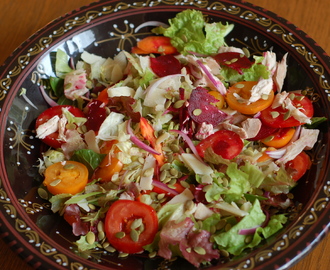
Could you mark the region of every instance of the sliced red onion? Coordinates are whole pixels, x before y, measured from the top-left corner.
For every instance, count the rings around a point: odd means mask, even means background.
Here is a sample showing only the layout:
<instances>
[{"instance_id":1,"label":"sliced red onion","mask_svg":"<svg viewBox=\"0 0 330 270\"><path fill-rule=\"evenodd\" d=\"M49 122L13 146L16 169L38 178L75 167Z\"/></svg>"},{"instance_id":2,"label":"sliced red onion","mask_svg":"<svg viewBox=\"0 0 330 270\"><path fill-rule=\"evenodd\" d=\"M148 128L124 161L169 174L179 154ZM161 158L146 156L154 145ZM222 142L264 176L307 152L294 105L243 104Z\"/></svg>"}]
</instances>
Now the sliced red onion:
<instances>
[{"instance_id":1,"label":"sliced red onion","mask_svg":"<svg viewBox=\"0 0 330 270\"><path fill-rule=\"evenodd\" d=\"M280 159L286 152L288 146L290 145L300 137L301 130L301 126L297 126L295 132L293 136L287 145L279 149L272 151L266 151L266 154L272 158L276 159Z\"/></svg>"},{"instance_id":2,"label":"sliced red onion","mask_svg":"<svg viewBox=\"0 0 330 270\"><path fill-rule=\"evenodd\" d=\"M180 194L174 189L170 188L165 184L164 183L157 180L153 180L152 183L155 187L161 188L163 190L167 193L174 195L174 196Z\"/></svg>"},{"instance_id":3,"label":"sliced red onion","mask_svg":"<svg viewBox=\"0 0 330 270\"><path fill-rule=\"evenodd\" d=\"M170 26L162 22L156 21L148 21L146 22L145 22L137 26L134 31L136 33L141 29L145 27L150 26L156 27L159 26L167 27Z\"/></svg>"},{"instance_id":4,"label":"sliced red onion","mask_svg":"<svg viewBox=\"0 0 330 270\"><path fill-rule=\"evenodd\" d=\"M132 130L130 126L131 120L130 118L127 122L127 132L130 136L130 140L137 146L142 149L152 154L159 155L160 155L160 153L156 151L151 147L147 145L139 139L135 135Z\"/></svg>"},{"instance_id":5,"label":"sliced red onion","mask_svg":"<svg viewBox=\"0 0 330 270\"><path fill-rule=\"evenodd\" d=\"M220 94L225 95L227 91L226 88L222 82L215 76L211 73L207 67L203 64L201 60L198 60L196 61L206 75L210 80L211 82L216 88L220 93Z\"/></svg>"},{"instance_id":6,"label":"sliced red onion","mask_svg":"<svg viewBox=\"0 0 330 270\"><path fill-rule=\"evenodd\" d=\"M55 101L48 96L43 86L44 85L40 85L40 90L42 94L42 95L46 102L49 106L53 107L58 105Z\"/></svg>"},{"instance_id":7,"label":"sliced red onion","mask_svg":"<svg viewBox=\"0 0 330 270\"><path fill-rule=\"evenodd\" d=\"M26 102L31 106L37 110L38 110L37 106L35 105L34 104L26 95L27 94L21 94L21 95Z\"/></svg>"},{"instance_id":8,"label":"sliced red onion","mask_svg":"<svg viewBox=\"0 0 330 270\"><path fill-rule=\"evenodd\" d=\"M255 233L256 229L260 227L261 226L257 226L257 227L245 229L240 229L238 232L239 235L250 235Z\"/></svg>"},{"instance_id":9,"label":"sliced red onion","mask_svg":"<svg viewBox=\"0 0 330 270\"><path fill-rule=\"evenodd\" d=\"M261 112L260 111L256 113L253 117L254 118L259 118L261 114Z\"/></svg>"},{"instance_id":10,"label":"sliced red onion","mask_svg":"<svg viewBox=\"0 0 330 270\"><path fill-rule=\"evenodd\" d=\"M266 219L265 220L261 226L263 228L267 226L269 222L270 218L270 215L268 211L264 210L263 211L266 216Z\"/></svg>"},{"instance_id":11,"label":"sliced red onion","mask_svg":"<svg viewBox=\"0 0 330 270\"><path fill-rule=\"evenodd\" d=\"M197 151L195 146L190 138L183 132L179 130L170 130L170 132L174 132L179 134L184 140L188 145L189 147L195 155L200 161L202 161Z\"/></svg>"},{"instance_id":12,"label":"sliced red onion","mask_svg":"<svg viewBox=\"0 0 330 270\"><path fill-rule=\"evenodd\" d=\"M266 154L270 157L275 159L279 159L280 158L285 154L286 150L286 148L284 147L273 151L266 151Z\"/></svg>"},{"instance_id":13,"label":"sliced red onion","mask_svg":"<svg viewBox=\"0 0 330 270\"><path fill-rule=\"evenodd\" d=\"M146 95L145 94L145 99L147 99L150 94L157 90L158 86L164 82L165 81L169 79L172 79L176 77L181 77L185 75L181 74L172 74L174 75L169 75L161 78L156 81L148 87L145 91Z\"/></svg>"}]
</instances>

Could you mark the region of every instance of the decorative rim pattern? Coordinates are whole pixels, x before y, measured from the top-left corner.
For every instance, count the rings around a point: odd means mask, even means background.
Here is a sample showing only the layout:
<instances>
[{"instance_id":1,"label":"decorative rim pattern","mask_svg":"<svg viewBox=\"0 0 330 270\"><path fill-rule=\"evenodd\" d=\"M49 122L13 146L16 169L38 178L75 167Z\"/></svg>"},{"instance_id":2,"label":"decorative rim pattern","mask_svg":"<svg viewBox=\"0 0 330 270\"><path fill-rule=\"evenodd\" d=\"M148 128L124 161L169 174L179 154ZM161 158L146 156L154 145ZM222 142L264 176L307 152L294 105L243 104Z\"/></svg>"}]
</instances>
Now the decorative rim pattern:
<instances>
[{"instance_id":1,"label":"decorative rim pattern","mask_svg":"<svg viewBox=\"0 0 330 270\"><path fill-rule=\"evenodd\" d=\"M7 123L7 114L15 96L12 91L18 92L17 88L26 78L24 71L33 70L39 57L43 55L65 39L76 32L102 22L110 15L115 16L119 13L127 13L131 10L142 9L151 11L158 6L169 6L174 11L187 8L197 8L208 14L222 14L230 19L242 22L258 31L266 31L273 39L283 43L283 47L292 47L296 52L295 57L297 61L308 63L313 78L321 91L320 95L330 101L329 68L329 56L301 31L281 18L270 12L243 2L226 0L220 1L192 1L187 0L175 1L150 1L138 2L101 1L66 15L56 20L35 34L10 56L0 70L0 114L2 131L0 137L1 149L7 146L3 146L4 127L7 127L7 132L12 132L12 144L8 146L17 156L17 166L20 166L19 155L21 147L28 151L33 151L33 144L29 142L31 132L12 122ZM65 254L66 250L58 246L52 239L48 239L27 216L43 210L49 208L48 204L31 203L31 201L16 197L9 184L5 170L3 152L1 152L0 197L0 229L3 233L0 236L8 239L12 247L17 249L26 260L35 267L44 266L43 263L52 268L67 269L106 269L105 267L83 259L73 254ZM318 191L312 204L307 206L299 221L291 225L287 232L277 237L273 244L254 251L247 258L227 264L223 269L260 269L270 266L275 269L285 269L293 264L302 257L324 237L330 227L329 214L330 181L326 181ZM122 49L126 41L133 37L132 27L128 23L125 31L114 33L112 39L118 39L118 47ZM306 248L287 258L280 254L287 249L293 250L300 242L306 243ZM40 84L42 79L42 69L32 73L32 79L36 84ZM313 155L320 161L327 147L323 144ZM158 266L162 269L170 266L172 262L165 262ZM22 115L22 122L27 115ZM324 174L329 175L328 168ZM27 106L26 113L31 109ZM315 94L316 99L321 97Z\"/></svg>"}]
</instances>

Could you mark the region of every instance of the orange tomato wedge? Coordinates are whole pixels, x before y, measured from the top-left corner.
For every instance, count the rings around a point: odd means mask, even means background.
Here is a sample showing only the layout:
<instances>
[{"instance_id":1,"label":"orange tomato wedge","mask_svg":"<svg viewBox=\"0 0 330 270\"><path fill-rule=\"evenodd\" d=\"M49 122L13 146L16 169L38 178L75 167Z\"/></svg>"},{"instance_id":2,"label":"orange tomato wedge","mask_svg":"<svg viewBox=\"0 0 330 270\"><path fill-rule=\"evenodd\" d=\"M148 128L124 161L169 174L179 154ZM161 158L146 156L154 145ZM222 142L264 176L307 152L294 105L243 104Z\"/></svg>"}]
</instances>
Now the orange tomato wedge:
<instances>
[{"instance_id":1,"label":"orange tomato wedge","mask_svg":"<svg viewBox=\"0 0 330 270\"><path fill-rule=\"evenodd\" d=\"M251 94L252 87L256 85L258 81L243 81L235 84L229 88L225 98L228 104L232 109L236 110L241 113L251 115L261 111L269 107L272 103L274 99L274 91L271 91L267 98L268 99L260 99L254 102L250 103L245 102L238 99L237 100L236 93L242 98L247 100L250 98Z\"/></svg>"},{"instance_id":2,"label":"orange tomato wedge","mask_svg":"<svg viewBox=\"0 0 330 270\"><path fill-rule=\"evenodd\" d=\"M75 161L67 161L65 162L59 162L52 165L48 167L45 171L45 178L43 183L47 188L50 193L54 195L65 193L73 195L82 191L85 187L88 181L88 171L87 167L83 164Z\"/></svg>"},{"instance_id":3,"label":"orange tomato wedge","mask_svg":"<svg viewBox=\"0 0 330 270\"><path fill-rule=\"evenodd\" d=\"M280 148L283 147L289 143L293 136L295 132L295 129L293 128L282 128L277 131L269 136L261 140L261 142L267 146L276 148Z\"/></svg>"},{"instance_id":4,"label":"orange tomato wedge","mask_svg":"<svg viewBox=\"0 0 330 270\"><path fill-rule=\"evenodd\" d=\"M95 179L101 179L100 182L107 182L111 181L112 178L115 173L119 173L122 169L123 167L123 163L117 158L113 156L113 152L112 154L111 151L112 147L118 142L115 140L111 141L107 141L100 150L101 154L107 154L107 155L102 161L99 166L95 171L93 177ZM120 150L116 147L114 150L115 153L118 153Z\"/></svg>"},{"instance_id":5,"label":"orange tomato wedge","mask_svg":"<svg viewBox=\"0 0 330 270\"><path fill-rule=\"evenodd\" d=\"M161 54L172 54L177 53L177 52L176 48L172 45L169 37L161 36L149 36L145 38L144 38L137 43L137 48L134 48L135 52L143 54L144 52L150 54L150 53Z\"/></svg>"}]
</instances>

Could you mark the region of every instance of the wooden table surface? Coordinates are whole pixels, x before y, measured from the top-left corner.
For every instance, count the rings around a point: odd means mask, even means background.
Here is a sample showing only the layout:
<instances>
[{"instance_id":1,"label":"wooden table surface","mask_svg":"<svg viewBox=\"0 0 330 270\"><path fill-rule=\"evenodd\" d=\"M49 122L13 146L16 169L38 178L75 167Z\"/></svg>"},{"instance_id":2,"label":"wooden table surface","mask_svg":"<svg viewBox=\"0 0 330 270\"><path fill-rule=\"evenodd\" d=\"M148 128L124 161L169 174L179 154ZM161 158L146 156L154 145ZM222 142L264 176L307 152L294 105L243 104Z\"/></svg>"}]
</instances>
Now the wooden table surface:
<instances>
[{"instance_id":1,"label":"wooden table surface","mask_svg":"<svg viewBox=\"0 0 330 270\"><path fill-rule=\"evenodd\" d=\"M9 0L0 0L0 65L4 62L7 57L25 40L32 34L52 20L74 9L92 2L91 0L24 0L15 1ZM330 55L330 24L329 20L330 10L330 6L327 0L252 0L247 1L272 11L299 27L310 36ZM308 270L313 269L324 270L329 269L330 263L330 233L310 254L292 268L290 270ZM29 270L33 269L28 265L8 247L4 241L0 238L0 269L5 270Z\"/></svg>"}]
</instances>

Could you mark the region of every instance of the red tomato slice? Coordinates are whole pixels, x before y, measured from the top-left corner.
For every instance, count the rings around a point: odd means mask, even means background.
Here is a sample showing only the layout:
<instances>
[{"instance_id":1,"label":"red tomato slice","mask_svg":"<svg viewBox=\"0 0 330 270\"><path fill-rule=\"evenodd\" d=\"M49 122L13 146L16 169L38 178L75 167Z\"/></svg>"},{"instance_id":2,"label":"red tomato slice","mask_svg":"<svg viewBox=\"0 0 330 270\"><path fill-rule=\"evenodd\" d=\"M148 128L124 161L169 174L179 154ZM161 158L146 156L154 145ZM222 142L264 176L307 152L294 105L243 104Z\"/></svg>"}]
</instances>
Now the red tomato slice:
<instances>
[{"instance_id":1,"label":"red tomato slice","mask_svg":"<svg viewBox=\"0 0 330 270\"><path fill-rule=\"evenodd\" d=\"M37 128L42 124L46 122L56 115L61 116L62 114L62 108L67 108L74 116L79 117L85 117L84 113L79 109L76 107L69 105L59 105L47 109L39 115L36 121L36 128ZM58 132L54 132L43 139L42 140L44 143L54 148L60 148L61 146L64 142L58 140Z\"/></svg>"},{"instance_id":2,"label":"red tomato slice","mask_svg":"<svg viewBox=\"0 0 330 270\"><path fill-rule=\"evenodd\" d=\"M287 109L283 109L281 105L280 107L274 108L269 107L262 111L260 117L261 121L266 125L276 128L293 127L305 124L297 120L292 116L287 118L286 115L288 111ZM306 97L301 94L296 93L292 93L296 96L291 99L292 103L295 107L300 109L307 117L312 117L314 112L313 105L311 101Z\"/></svg>"},{"instance_id":3,"label":"red tomato slice","mask_svg":"<svg viewBox=\"0 0 330 270\"><path fill-rule=\"evenodd\" d=\"M294 158L294 159L286 163L285 166L287 171L291 176L294 181L298 181L306 172L310 167L311 166L311 162L310 158L305 152L301 152L301 153Z\"/></svg>"},{"instance_id":4,"label":"red tomato slice","mask_svg":"<svg viewBox=\"0 0 330 270\"><path fill-rule=\"evenodd\" d=\"M143 246L151 244L158 230L158 218L155 210L150 206L139 201L123 200L118 200L111 205L106 215L105 224L105 228L106 236L111 245L119 251L122 252L132 254L144 251L143 250ZM132 229L131 226L133 222L138 219L142 219L143 227L139 235L138 239L132 240L131 233ZM120 233L125 235L119 236Z\"/></svg>"},{"instance_id":5,"label":"red tomato slice","mask_svg":"<svg viewBox=\"0 0 330 270\"><path fill-rule=\"evenodd\" d=\"M200 142L196 147L198 154L203 158L206 150L211 147L215 153L226 159L232 159L238 155L242 150L243 146L243 142L237 133L229 130L220 130L209 136Z\"/></svg>"}]
</instances>

